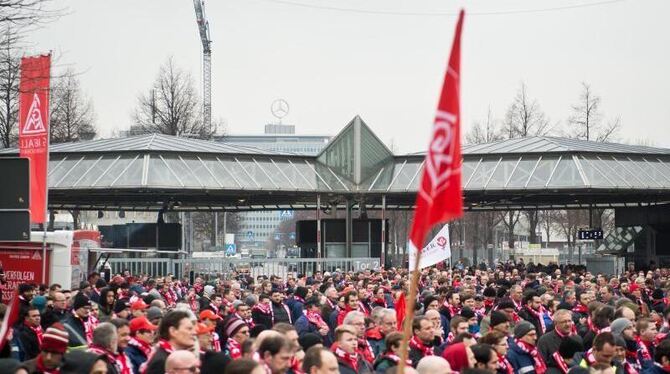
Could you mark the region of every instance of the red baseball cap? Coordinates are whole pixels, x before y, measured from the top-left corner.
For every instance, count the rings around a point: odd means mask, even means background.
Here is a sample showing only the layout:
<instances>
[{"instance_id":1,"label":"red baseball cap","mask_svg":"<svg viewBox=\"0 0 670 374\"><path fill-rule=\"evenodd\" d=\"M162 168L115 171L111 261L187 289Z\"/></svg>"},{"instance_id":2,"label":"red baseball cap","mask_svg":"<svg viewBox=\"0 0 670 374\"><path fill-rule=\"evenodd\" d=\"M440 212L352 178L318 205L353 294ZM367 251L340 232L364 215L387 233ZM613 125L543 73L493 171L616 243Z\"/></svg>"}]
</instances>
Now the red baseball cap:
<instances>
[{"instance_id":1,"label":"red baseball cap","mask_svg":"<svg viewBox=\"0 0 670 374\"><path fill-rule=\"evenodd\" d=\"M137 331L144 330L155 331L157 328L157 326L151 323L146 317L142 316L142 317L133 318L130 322L129 325L131 332L132 333L136 333Z\"/></svg>"},{"instance_id":2,"label":"red baseball cap","mask_svg":"<svg viewBox=\"0 0 670 374\"><path fill-rule=\"evenodd\" d=\"M220 320L224 319L220 316L214 313L212 310L208 309L203 311L202 311L199 316L200 320L206 320L204 319L213 320Z\"/></svg>"},{"instance_id":3,"label":"red baseball cap","mask_svg":"<svg viewBox=\"0 0 670 374\"><path fill-rule=\"evenodd\" d=\"M201 335L208 334L214 331L214 326L208 326L202 323L197 323L196 328L196 335Z\"/></svg>"},{"instance_id":4,"label":"red baseball cap","mask_svg":"<svg viewBox=\"0 0 670 374\"><path fill-rule=\"evenodd\" d=\"M143 310L148 308L150 306L141 299L138 300L132 303L131 308L131 310Z\"/></svg>"}]
</instances>

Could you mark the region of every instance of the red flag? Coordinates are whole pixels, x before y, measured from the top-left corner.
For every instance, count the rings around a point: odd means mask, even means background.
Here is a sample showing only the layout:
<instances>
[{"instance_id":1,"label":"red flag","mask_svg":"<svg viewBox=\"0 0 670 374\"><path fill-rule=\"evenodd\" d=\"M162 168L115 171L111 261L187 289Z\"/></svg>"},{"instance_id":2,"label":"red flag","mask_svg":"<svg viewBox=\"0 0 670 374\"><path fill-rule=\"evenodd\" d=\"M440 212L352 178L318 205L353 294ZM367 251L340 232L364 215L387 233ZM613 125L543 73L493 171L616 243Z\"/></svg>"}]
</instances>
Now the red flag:
<instances>
[{"instance_id":1,"label":"red flag","mask_svg":"<svg viewBox=\"0 0 670 374\"><path fill-rule=\"evenodd\" d=\"M19 142L20 156L30 158L30 209L31 223L43 223L46 217L48 152L49 138L49 95L50 73L50 55L41 55L41 56L21 58L21 78L19 88L20 95L19 102Z\"/></svg>"},{"instance_id":2,"label":"red flag","mask_svg":"<svg viewBox=\"0 0 670 374\"><path fill-rule=\"evenodd\" d=\"M20 311L18 290L17 288L14 292L4 316L0 330L0 351L3 349L8 339L8 335L14 325L18 319L19 309Z\"/></svg>"},{"instance_id":3,"label":"red flag","mask_svg":"<svg viewBox=\"0 0 670 374\"><path fill-rule=\"evenodd\" d=\"M420 251L423 247L425 236L433 225L462 216L461 156L460 137L460 41L464 12L460 11L453 42L451 54L434 123L432 136L426 156L420 185L416 200L416 207L410 235L411 244Z\"/></svg>"}]
</instances>

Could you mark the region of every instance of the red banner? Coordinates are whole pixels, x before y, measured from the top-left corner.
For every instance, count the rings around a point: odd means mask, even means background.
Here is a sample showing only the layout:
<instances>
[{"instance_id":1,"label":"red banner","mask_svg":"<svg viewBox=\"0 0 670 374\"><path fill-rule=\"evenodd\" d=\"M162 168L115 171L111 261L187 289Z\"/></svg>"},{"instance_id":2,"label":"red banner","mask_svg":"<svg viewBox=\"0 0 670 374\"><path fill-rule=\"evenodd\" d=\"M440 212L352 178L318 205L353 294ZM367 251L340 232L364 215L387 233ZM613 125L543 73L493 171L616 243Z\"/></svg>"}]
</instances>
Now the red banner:
<instances>
[{"instance_id":1,"label":"red banner","mask_svg":"<svg viewBox=\"0 0 670 374\"><path fill-rule=\"evenodd\" d=\"M456 28L449 61L433 127L433 133L425 159L420 185L416 200L416 207L410 235L411 244L419 251L424 247L424 241L426 234L435 224L462 216L461 156L460 130L460 43L464 12L461 11Z\"/></svg>"},{"instance_id":2,"label":"red banner","mask_svg":"<svg viewBox=\"0 0 670 374\"><path fill-rule=\"evenodd\" d=\"M19 284L25 283L40 284L48 284L50 263L49 258L49 251L47 251L47 271L46 278L42 279L42 254L41 243L27 242L2 242L0 245L0 268L4 269L6 283L1 285L2 293L2 302L8 304L12 296L13 290L17 289Z\"/></svg>"},{"instance_id":3,"label":"red banner","mask_svg":"<svg viewBox=\"0 0 670 374\"><path fill-rule=\"evenodd\" d=\"M20 95L19 100L19 142L20 156L30 159L30 207L31 223L44 223L46 218L47 190L48 147L49 143L49 96L50 74L50 55L22 58L21 65L21 76L19 88Z\"/></svg>"}]
</instances>

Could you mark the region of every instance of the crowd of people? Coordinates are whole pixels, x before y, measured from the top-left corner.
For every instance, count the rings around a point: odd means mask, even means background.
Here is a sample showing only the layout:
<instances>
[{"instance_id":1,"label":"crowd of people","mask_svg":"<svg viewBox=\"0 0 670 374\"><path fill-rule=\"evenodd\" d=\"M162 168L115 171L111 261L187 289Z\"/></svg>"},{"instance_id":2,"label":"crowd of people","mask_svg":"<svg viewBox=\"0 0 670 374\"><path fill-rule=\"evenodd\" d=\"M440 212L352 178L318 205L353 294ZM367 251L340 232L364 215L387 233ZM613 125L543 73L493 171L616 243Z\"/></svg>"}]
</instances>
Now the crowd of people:
<instances>
[{"instance_id":1,"label":"crowd of people","mask_svg":"<svg viewBox=\"0 0 670 374\"><path fill-rule=\"evenodd\" d=\"M670 373L670 310L667 297L669 269L655 269L613 276L590 273L579 267L538 266L509 262L493 268L433 267L421 270L416 306L413 318L405 314L410 275L403 269L356 272L336 270L282 277L276 275L253 277L243 273L210 278L181 279L123 272L106 281L95 272L74 291L63 290L60 285L19 285L19 318L0 354L0 373L156 374L237 373L268 374L293 373L396 373L403 358L403 326L410 325L404 373L438 374L455 373L525 374L608 373L615 374ZM0 315L6 313L6 306L0 304Z\"/></svg>"}]
</instances>

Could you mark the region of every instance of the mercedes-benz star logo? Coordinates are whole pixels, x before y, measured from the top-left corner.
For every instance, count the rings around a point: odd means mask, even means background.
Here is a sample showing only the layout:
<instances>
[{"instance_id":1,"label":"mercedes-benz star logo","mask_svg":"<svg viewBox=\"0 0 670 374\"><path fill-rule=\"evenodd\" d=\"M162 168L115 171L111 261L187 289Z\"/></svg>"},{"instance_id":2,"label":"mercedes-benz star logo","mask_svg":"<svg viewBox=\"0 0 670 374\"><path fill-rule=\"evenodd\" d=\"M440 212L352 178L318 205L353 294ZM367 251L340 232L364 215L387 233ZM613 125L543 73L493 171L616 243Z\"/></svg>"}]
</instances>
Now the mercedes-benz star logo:
<instances>
[{"instance_id":1,"label":"mercedes-benz star logo","mask_svg":"<svg viewBox=\"0 0 670 374\"><path fill-rule=\"evenodd\" d=\"M271 111L273 115L274 116L278 119L280 120L285 117L289 112L289 106L287 102L283 99L277 99L275 100L274 100L271 106Z\"/></svg>"}]
</instances>

